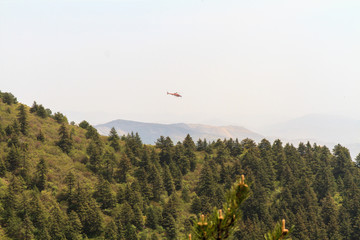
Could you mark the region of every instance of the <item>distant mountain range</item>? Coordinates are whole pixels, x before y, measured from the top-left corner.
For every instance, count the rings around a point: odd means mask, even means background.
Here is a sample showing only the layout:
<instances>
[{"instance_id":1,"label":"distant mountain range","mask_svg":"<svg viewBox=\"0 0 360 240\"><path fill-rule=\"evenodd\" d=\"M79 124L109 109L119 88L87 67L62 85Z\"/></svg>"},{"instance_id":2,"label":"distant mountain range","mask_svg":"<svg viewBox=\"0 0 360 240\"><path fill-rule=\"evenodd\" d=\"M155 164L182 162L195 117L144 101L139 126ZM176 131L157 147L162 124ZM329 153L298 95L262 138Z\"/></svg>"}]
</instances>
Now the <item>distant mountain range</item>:
<instances>
[{"instance_id":1,"label":"distant mountain range","mask_svg":"<svg viewBox=\"0 0 360 240\"><path fill-rule=\"evenodd\" d=\"M175 144L178 141L183 141L187 134L191 136L195 142L200 138L210 140L237 138L241 140L246 138L250 138L256 141L260 141L264 136L249 130L243 127L235 126L214 126L198 124L187 124L183 123L171 124L146 123L126 120L116 120L95 126L99 133L103 135L108 135L112 127L115 128L119 135L127 134L133 132L138 132L143 142L147 144L154 144L160 136L169 136Z\"/></svg>"},{"instance_id":2,"label":"distant mountain range","mask_svg":"<svg viewBox=\"0 0 360 240\"><path fill-rule=\"evenodd\" d=\"M261 139L266 138L271 141L276 139L280 139L285 143L289 142L296 145L300 142L309 142L328 146L331 150L336 144L340 144L346 147L350 150L352 158L355 158L360 151L360 121L342 117L330 115L312 114L281 123L261 128L260 130L262 134L257 133L240 126L215 126L199 124L187 124L183 123L171 124L148 123L125 120L115 120L104 124L96 125L95 128L103 135L108 135L113 126L120 135L138 132L143 142L147 144L154 144L160 136L169 136L175 143L184 139L187 134L191 136L195 142L200 138L210 140L237 138L240 140L247 138L253 139L258 143Z\"/></svg>"}]
</instances>

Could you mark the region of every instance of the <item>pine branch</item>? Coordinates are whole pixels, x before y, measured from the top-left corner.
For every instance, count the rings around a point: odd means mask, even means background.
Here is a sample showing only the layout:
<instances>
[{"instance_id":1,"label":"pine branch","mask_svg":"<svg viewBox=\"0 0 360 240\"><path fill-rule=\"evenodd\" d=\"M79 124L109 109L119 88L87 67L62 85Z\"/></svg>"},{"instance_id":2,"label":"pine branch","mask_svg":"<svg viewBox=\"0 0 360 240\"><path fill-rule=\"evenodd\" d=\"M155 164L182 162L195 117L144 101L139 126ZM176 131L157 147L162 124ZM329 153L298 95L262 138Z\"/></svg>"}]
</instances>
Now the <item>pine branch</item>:
<instances>
[{"instance_id":1,"label":"pine branch","mask_svg":"<svg viewBox=\"0 0 360 240\"><path fill-rule=\"evenodd\" d=\"M284 220L278 222L273 230L264 235L265 239L266 240L284 240L286 239L291 240L290 236L289 238L290 233L294 228L294 224L289 231L287 228L286 230L285 225L285 219L282 219Z\"/></svg>"},{"instance_id":2,"label":"pine branch","mask_svg":"<svg viewBox=\"0 0 360 240\"><path fill-rule=\"evenodd\" d=\"M224 210L220 209L214 208L213 212L208 216L202 214L198 220L194 222L192 233L193 234L189 234L189 240L220 240L227 239L231 237L236 228L238 222L241 218L241 212L240 205L250 196L249 188L245 181L244 175L242 175L239 183L235 183L227 194L226 202L223 206ZM289 230L285 228L285 220L282 220L282 223L278 222L273 231L266 234L264 236L266 240L283 240L287 239L290 240L289 235L292 230L294 226Z\"/></svg>"}]
</instances>

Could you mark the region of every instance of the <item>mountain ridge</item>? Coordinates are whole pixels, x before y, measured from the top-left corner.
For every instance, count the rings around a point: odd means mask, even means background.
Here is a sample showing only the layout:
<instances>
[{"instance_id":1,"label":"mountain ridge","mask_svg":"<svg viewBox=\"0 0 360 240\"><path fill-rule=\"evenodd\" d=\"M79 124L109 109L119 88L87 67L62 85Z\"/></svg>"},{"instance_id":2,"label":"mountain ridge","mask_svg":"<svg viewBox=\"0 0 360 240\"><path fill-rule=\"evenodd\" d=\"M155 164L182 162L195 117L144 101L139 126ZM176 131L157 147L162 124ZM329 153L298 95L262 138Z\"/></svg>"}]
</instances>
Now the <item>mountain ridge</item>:
<instances>
[{"instance_id":1,"label":"mountain ridge","mask_svg":"<svg viewBox=\"0 0 360 240\"><path fill-rule=\"evenodd\" d=\"M176 123L172 124L150 123L119 119L107 123L94 126L102 135L108 135L112 127L120 134L127 134L133 132L138 132L144 142L150 144L155 142L161 136L168 136L175 141L182 141L188 133L194 139L201 139L214 140L228 138L239 139L250 138L256 141L260 141L264 136L243 127L231 125L227 126L215 126L203 124L196 124Z\"/></svg>"}]
</instances>

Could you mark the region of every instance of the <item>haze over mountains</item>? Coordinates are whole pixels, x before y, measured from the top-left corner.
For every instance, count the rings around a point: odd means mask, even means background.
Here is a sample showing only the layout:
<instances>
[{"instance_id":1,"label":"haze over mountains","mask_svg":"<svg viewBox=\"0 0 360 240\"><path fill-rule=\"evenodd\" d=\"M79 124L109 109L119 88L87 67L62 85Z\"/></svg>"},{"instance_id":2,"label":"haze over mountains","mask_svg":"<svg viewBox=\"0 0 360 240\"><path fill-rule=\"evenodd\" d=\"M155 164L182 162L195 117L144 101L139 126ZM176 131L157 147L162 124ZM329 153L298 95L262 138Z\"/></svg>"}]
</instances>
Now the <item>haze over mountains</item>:
<instances>
[{"instance_id":1,"label":"haze over mountains","mask_svg":"<svg viewBox=\"0 0 360 240\"><path fill-rule=\"evenodd\" d=\"M112 127L114 127L120 135L121 135L133 132L138 132L143 142L147 144L154 144L160 136L169 136L174 142L183 141L188 133L196 142L200 138L210 140L236 138L240 140L246 138L250 138L256 141L260 141L264 136L249 130L243 127L235 126L214 126L199 124L186 124L184 123L170 124L148 123L133 121L119 119L103 124L94 126L102 135L108 135Z\"/></svg>"},{"instance_id":2,"label":"haze over mountains","mask_svg":"<svg viewBox=\"0 0 360 240\"><path fill-rule=\"evenodd\" d=\"M121 135L133 132L138 132L145 144L153 144L161 136L169 136L175 142L183 140L188 133L196 142L198 138L210 140L236 138L240 140L247 138L253 139L258 142L264 137L270 140L274 140L280 138L282 141L296 144L309 141L321 145L325 145L332 149L334 145L340 144L346 147L350 150L352 158L355 158L360 151L360 120L353 119L332 115L312 114L284 122L259 128L260 133L252 131L244 127L236 126L215 126L200 124L187 124L183 123L171 124L147 123L127 120L116 120L95 126L100 134L107 135L113 126L118 132Z\"/></svg>"},{"instance_id":3,"label":"haze over mountains","mask_svg":"<svg viewBox=\"0 0 360 240\"><path fill-rule=\"evenodd\" d=\"M360 120L353 119L335 115L315 114L312 114L294 119L273 125L264 127L260 129L261 133L271 139L281 138L283 141L295 143L310 141L319 145L326 145L331 149L335 144L340 144L348 148L350 151L352 158L355 158L360 151Z\"/></svg>"}]
</instances>

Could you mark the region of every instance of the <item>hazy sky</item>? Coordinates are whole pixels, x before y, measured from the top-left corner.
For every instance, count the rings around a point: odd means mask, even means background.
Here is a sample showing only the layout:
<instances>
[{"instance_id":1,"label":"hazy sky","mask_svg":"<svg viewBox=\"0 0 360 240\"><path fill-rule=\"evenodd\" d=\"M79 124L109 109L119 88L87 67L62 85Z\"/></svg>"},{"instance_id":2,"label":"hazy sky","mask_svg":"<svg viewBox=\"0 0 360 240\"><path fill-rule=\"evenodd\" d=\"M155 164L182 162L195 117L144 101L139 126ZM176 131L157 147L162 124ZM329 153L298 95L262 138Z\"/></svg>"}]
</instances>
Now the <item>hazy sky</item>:
<instances>
[{"instance_id":1,"label":"hazy sky","mask_svg":"<svg viewBox=\"0 0 360 240\"><path fill-rule=\"evenodd\" d=\"M55 112L60 111L76 122L86 119L93 124L104 123L118 118L132 120L166 123L186 122L191 123L232 123L251 128L286 120L312 113L336 114L360 119L360 1L304 0L300 1L276 0L251 1L247 0L166 0L162 1L148 0L93 0L33 1L0 0L0 90L12 92L19 101L31 106L34 100ZM183 98L176 98L165 94L167 90L182 93Z\"/></svg>"}]
</instances>

